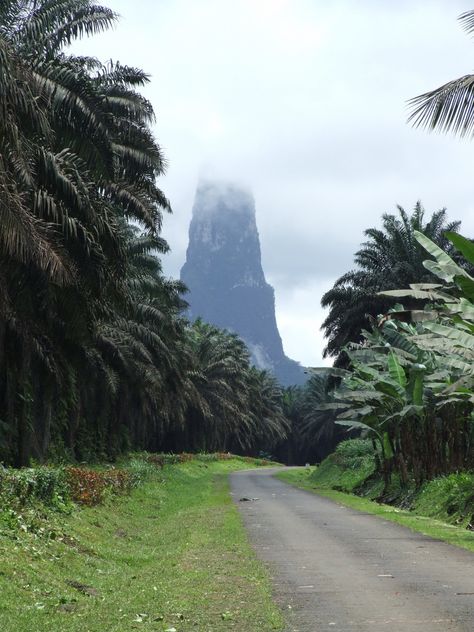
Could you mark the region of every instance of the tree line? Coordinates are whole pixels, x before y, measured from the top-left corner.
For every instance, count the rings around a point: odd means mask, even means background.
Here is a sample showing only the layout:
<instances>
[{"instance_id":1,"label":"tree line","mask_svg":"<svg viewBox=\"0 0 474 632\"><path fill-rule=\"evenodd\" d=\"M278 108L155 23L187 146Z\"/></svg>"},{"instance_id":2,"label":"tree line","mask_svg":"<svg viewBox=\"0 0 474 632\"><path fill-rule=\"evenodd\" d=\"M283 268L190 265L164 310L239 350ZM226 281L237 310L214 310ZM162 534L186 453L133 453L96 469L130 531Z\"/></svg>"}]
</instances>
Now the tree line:
<instances>
[{"instance_id":1,"label":"tree line","mask_svg":"<svg viewBox=\"0 0 474 632\"><path fill-rule=\"evenodd\" d=\"M320 409L332 412L336 424L362 430L373 438L379 457L379 467L388 486L393 471L397 472L403 485L408 485L411 479L419 486L426 480L455 471L472 469L474 464L474 278L470 273L474 264L474 243L452 231L445 235L465 259L466 265L459 265L442 249L421 233L415 233L416 239L433 258L427 259L424 266L439 278L437 283L412 283L408 288L383 292L384 296L425 303L423 308L407 310L399 303L379 323L378 329L364 332L362 343L350 345L346 351L351 363L351 371L339 369L340 383L332 394L332 401L321 404Z\"/></svg>"},{"instance_id":2,"label":"tree line","mask_svg":"<svg viewBox=\"0 0 474 632\"><path fill-rule=\"evenodd\" d=\"M67 47L78 38L109 30L117 18L113 11L88 0L3 0L0 6L0 461L21 465L53 455L81 459L112 457L125 449L174 450L256 450L286 435L280 388L272 376L251 366L245 345L233 335L202 323L189 324L184 317L183 284L163 276L160 257L169 250L162 233L163 215L171 210L169 202L156 183L167 163L151 129L155 119L152 105L139 92L150 79L141 69L69 53Z\"/></svg>"}]
</instances>

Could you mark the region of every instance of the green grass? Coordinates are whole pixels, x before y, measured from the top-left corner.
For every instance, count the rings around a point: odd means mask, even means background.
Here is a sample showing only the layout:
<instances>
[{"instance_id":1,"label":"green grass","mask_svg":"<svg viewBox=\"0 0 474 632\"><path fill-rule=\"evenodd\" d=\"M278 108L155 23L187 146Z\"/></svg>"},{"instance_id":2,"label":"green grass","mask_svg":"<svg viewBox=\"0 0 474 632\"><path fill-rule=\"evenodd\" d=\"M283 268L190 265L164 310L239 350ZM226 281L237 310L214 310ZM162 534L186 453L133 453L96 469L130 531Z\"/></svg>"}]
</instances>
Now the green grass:
<instances>
[{"instance_id":1,"label":"green grass","mask_svg":"<svg viewBox=\"0 0 474 632\"><path fill-rule=\"evenodd\" d=\"M276 477L290 484L328 498L342 505L364 512L373 514L386 520L394 522L426 535L469 550L474 552L474 532L452 524L448 524L432 517L418 515L410 511L403 510L389 505L382 504L351 494L330 489L326 487L319 487L314 481L315 468L308 469L300 468L278 473ZM434 484L432 480L428 485Z\"/></svg>"},{"instance_id":2,"label":"green grass","mask_svg":"<svg viewBox=\"0 0 474 632\"><path fill-rule=\"evenodd\" d=\"M282 616L272 600L269 579L250 547L237 510L230 500L227 480L229 472L250 467L240 460L205 463L196 461L166 467L127 496L113 498L106 505L78 510L67 516L50 514L48 519L52 532L59 536L54 540L21 531L0 531L0 631L5 632L121 632L137 630L216 631L235 630L240 632L282 630Z\"/></svg>"}]
</instances>

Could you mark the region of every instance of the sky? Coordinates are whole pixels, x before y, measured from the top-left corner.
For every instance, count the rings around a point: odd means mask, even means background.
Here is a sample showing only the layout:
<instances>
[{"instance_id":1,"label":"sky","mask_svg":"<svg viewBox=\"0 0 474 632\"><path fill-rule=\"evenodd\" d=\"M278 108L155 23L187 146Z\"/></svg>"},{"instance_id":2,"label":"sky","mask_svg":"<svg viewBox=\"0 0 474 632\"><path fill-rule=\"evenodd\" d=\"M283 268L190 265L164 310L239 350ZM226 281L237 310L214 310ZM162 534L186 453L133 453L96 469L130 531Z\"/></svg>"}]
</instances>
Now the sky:
<instances>
[{"instance_id":1,"label":"sky","mask_svg":"<svg viewBox=\"0 0 474 632\"><path fill-rule=\"evenodd\" d=\"M474 237L474 142L413 128L406 124L408 99L474 70L474 39L463 31L456 17L473 6L471 1L401 0L397 2L365 0L101 0L122 16L115 29L81 42L75 50L142 68L151 75L151 83L144 91L157 112L156 135L169 165L159 184L171 202L174 214L165 218L163 234L172 248L164 260L165 273L176 278L184 262L194 194L199 178L226 180L251 188L255 198L264 272L275 289L277 321L287 355L307 366L321 366L324 341L320 327L325 315L319 299L339 276L353 267L353 255L363 239L363 229L380 225L382 213L395 211L397 203L409 211L419 199L429 213L446 206L450 220L461 219L463 234Z\"/></svg>"}]
</instances>

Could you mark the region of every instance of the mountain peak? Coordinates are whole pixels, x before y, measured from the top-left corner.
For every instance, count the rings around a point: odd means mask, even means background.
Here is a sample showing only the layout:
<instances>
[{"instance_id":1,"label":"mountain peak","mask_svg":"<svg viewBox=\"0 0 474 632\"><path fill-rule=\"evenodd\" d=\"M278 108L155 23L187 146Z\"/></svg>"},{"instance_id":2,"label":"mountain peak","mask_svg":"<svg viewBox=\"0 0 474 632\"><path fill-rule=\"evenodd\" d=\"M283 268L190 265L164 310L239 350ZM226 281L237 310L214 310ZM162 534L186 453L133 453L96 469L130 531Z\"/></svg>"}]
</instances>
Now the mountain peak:
<instances>
[{"instance_id":1,"label":"mountain peak","mask_svg":"<svg viewBox=\"0 0 474 632\"><path fill-rule=\"evenodd\" d=\"M302 367L285 356L275 317L274 289L266 282L261 262L260 244L256 220L255 203L251 191L232 183L202 181L197 188L190 227L186 262L181 271L181 278L189 290L188 299L191 319L199 317L208 322L237 333L247 344L254 364L260 368L272 371L283 385L302 383L305 379Z\"/></svg>"}]
</instances>

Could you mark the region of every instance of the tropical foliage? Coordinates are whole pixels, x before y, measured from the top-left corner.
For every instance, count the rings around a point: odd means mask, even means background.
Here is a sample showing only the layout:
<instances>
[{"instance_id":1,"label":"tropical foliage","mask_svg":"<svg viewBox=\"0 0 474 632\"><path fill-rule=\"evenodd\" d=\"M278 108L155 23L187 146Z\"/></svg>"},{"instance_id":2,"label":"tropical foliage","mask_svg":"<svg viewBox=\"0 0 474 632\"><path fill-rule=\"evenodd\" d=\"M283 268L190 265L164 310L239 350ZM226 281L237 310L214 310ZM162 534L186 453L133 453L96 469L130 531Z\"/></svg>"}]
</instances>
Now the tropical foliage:
<instances>
[{"instance_id":1,"label":"tropical foliage","mask_svg":"<svg viewBox=\"0 0 474 632\"><path fill-rule=\"evenodd\" d=\"M324 405L333 402L336 381L327 371L321 370L310 375L306 383L302 386L292 386L285 389L283 399L283 410L287 420L288 430L286 439L278 445L275 454L282 461L291 465L318 462L322 460L335 449L337 445L344 437L344 430L335 424L336 414L331 408Z\"/></svg>"},{"instance_id":2,"label":"tropical foliage","mask_svg":"<svg viewBox=\"0 0 474 632\"><path fill-rule=\"evenodd\" d=\"M174 416L168 432L163 438L161 447L172 449L177 445L185 446L188 450L210 452L228 450L235 452L267 450L286 437L287 421L282 408L282 391L273 375L251 366L249 353L244 343L235 335L198 321L186 329L186 350L190 355L187 365L187 380L186 391L180 394L185 405L181 419ZM177 412L172 401L171 410ZM182 397L187 391L187 398Z\"/></svg>"},{"instance_id":3,"label":"tropical foliage","mask_svg":"<svg viewBox=\"0 0 474 632\"><path fill-rule=\"evenodd\" d=\"M355 255L356 269L350 271L339 278L331 289L323 295L321 302L323 307L329 308L329 312L322 326L327 340L324 356L339 356L336 365L347 365L347 356L340 351L350 342L361 342L361 331L371 328L379 314L384 314L395 302L386 296L380 295L380 291L387 288L403 287L416 282L434 282L436 278L431 270L424 267L423 262L425 255L423 249L415 238L415 231L423 233L447 252L452 252L452 247L445 237L445 231L458 231L460 222L447 222L446 209L434 212L429 220L425 222L425 211L419 201L410 215L399 205L397 215L385 213L382 217L382 229L372 228L367 229L364 234L368 238ZM416 303L416 299L411 299L407 307L411 307Z\"/></svg>"},{"instance_id":4,"label":"tropical foliage","mask_svg":"<svg viewBox=\"0 0 474 632\"><path fill-rule=\"evenodd\" d=\"M320 411L335 411L337 424L362 431L377 443L381 469L388 485L393 470L398 473L404 485L412 478L418 486L425 480L441 474L474 467L474 279L466 270L474 261L474 243L454 232L447 232L446 237L457 251L466 259L462 267L442 249L420 232L414 231L415 240L433 257L423 263L425 268L438 278L438 283L415 283L405 290L385 291L384 296L424 302L424 309L411 311L411 323L397 317L406 313L402 306L396 306L372 332L364 331L362 343L350 345L346 350L351 362L351 370L336 370L341 381L333 396L333 401L321 404Z\"/></svg>"},{"instance_id":5,"label":"tropical foliage","mask_svg":"<svg viewBox=\"0 0 474 632\"><path fill-rule=\"evenodd\" d=\"M164 278L158 256L169 249L161 234L163 214L171 208L155 181L165 170L165 159L150 129L155 117L152 106L138 91L149 79L142 70L112 62L104 65L95 58L72 55L65 49L74 39L102 32L116 21L113 11L85 0L3 0L0 7L0 460L21 465L33 458L42 461L53 452L82 459L114 455L129 447L157 449L166 444L169 449L223 449L235 445L247 450L285 434L279 389L269 376L250 368L246 350L237 338L199 323L191 327L181 316L184 305L181 283Z\"/></svg>"}]
</instances>

